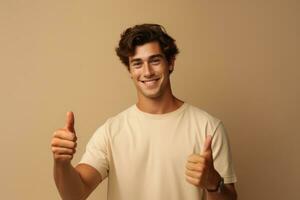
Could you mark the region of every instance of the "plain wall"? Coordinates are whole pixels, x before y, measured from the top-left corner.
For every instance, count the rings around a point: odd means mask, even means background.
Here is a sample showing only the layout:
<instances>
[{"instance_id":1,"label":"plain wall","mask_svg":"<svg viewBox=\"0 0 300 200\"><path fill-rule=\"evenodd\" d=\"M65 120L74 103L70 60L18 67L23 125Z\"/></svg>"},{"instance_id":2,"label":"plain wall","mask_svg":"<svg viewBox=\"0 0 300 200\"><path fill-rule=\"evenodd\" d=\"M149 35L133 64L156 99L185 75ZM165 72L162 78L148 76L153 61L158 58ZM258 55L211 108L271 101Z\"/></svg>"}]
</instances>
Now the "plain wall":
<instances>
[{"instance_id":1,"label":"plain wall","mask_svg":"<svg viewBox=\"0 0 300 200\"><path fill-rule=\"evenodd\" d=\"M96 129L108 118L125 109L136 102L135 89L124 66L120 62L114 51L122 31L129 26L141 23L159 23L165 26L167 30L176 40L181 52L177 58L172 78L173 91L176 96L209 112L222 120L227 128L231 143L235 167L238 178L237 188L240 200L300 199L299 188L300 168L299 103L300 99L299 36L300 3L296 0L208 1L193 0L183 1L165 0L142 1L138 0L124 1L108 1L94 0L76 1L0 0L0 7L0 125L1 136L0 145L1 158L0 173L0 199L48 200L59 199L52 175L53 162L50 147L50 141L54 130L65 125L65 112L71 110L75 112L78 141L77 153L72 163L76 164L84 151L86 143ZM90 200L106 199L106 180L91 195Z\"/></svg>"}]
</instances>

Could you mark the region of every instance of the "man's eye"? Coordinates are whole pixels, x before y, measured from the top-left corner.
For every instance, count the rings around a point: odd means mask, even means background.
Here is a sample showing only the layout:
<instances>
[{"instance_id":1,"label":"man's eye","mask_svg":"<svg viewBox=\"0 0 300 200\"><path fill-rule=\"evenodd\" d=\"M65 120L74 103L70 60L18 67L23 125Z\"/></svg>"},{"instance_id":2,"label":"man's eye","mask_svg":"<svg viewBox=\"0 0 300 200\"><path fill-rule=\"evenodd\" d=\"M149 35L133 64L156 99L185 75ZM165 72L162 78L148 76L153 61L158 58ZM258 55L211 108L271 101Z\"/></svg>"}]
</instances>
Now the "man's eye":
<instances>
[{"instance_id":1,"label":"man's eye","mask_svg":"<svg viewBox=\"0 0 300 200\"><path fill-rule=\"evenodd\" d=\"M140 67L141 65L141 63L135 62L137 63L132 63L132 66L136 68L136 67Z\"/></svg>"},{"instance_id":2,"label":"man's eye","mask_svg":"<svg viewBox=\"0 0 300 200\"><path fill-rule=\"evenodd\" d=\"M150 63L153 64L159 64L160 62L160 60L158 59L153 59L155 60L151 60Z\"/></svg>"}]
</instances>

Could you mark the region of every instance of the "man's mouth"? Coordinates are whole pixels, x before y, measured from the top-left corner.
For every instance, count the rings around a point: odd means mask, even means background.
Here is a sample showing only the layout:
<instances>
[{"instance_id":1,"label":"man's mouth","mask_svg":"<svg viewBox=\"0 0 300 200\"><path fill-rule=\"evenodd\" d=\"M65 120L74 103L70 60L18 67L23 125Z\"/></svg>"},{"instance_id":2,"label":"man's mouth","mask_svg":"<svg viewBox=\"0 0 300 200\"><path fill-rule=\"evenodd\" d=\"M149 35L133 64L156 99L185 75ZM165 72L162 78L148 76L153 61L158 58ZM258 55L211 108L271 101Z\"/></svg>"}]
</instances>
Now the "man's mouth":
<instances>
[{"instance_id":1,"label":"man's mouth","mask_svg":"<svg viewBox=\"0 0 300 200\"><path fill-rule=\"evenodd\" d=\"M160 79L158 78L155 79L143 80L140 81L143 83L147 86L152 86Z\"/></svg>"}]
</instances>

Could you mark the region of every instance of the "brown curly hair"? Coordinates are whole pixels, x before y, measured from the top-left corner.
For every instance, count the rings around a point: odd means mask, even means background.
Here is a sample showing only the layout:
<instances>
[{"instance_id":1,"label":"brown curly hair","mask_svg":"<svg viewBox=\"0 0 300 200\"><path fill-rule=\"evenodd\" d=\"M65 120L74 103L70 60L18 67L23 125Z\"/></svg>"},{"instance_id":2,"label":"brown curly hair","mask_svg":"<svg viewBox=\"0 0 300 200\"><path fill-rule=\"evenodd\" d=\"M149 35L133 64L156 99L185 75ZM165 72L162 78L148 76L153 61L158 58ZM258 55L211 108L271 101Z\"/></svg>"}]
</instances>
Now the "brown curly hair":
<instances>
[{"instance_id":1,"label":"brown curly hair","mask_svg":"<svg viewBox=\"0 0 300 200\"><path fill-rule=\"evenodd\" d=\"M174 60L179 51L175 43L175 41L172 37L168 35L164 27L158 24L140 24L132 27L128 28L121 34L121 38L118 46L115 50L122 63L127 66L129 71L129 56L133 56L135 51L136 47L147 43L155 41L159 42L160 47L169 64L173 58Z\"/></svg>"}]
</instances>

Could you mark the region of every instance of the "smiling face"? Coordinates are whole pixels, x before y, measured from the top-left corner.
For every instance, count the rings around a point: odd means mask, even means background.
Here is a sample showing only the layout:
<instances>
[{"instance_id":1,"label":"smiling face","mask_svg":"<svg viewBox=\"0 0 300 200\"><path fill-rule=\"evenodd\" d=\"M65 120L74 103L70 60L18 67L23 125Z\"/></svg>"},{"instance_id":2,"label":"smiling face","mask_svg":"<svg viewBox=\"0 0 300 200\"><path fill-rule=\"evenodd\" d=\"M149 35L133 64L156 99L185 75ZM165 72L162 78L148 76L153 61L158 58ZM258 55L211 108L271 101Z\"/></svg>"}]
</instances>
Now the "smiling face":
<instances>
[{"instance_id":1,"label":"smiling face","mask_svg":"<svg viewBox=\"0 0 300 200\"><path fill-rule=\"evenodd\" d=\"M169 78L169 74L173 69L173 63L168 63L164 55L161 50L160 46L158 42L150 42L143 45L136 47L134 55L129 57L129 71L135 85L136 86L139 99L144 98L156 99L168 93L171 94L170 82Z\"/></svg>"}]
</instances>

